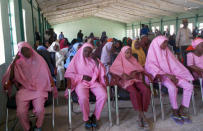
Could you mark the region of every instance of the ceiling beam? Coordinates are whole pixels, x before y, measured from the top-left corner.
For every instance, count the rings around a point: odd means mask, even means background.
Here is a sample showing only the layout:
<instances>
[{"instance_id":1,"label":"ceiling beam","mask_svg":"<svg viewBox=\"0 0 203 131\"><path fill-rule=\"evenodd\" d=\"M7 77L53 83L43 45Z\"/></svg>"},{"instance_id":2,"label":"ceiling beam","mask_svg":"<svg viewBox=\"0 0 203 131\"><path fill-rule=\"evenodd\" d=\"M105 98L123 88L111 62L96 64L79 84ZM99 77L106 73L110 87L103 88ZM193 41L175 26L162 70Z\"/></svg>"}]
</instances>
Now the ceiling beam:
<instances>
[{"instance_id":1,"label":"ceiling beam","mask_svg":"<svg viewBox=\"0 0 203 131\"><path fill-rule=\"evenodd\" d=\"M115 14L103 11L104 12L99 12L95 14L94 15L94 16L98 15L103 16L104 19L106 15L107 16L114 18L113 19L118 21L119 19L127 21L126 22L126 23L135 19L137 19L135 17L133 18L126 17L121 15L115 15Z\"/></svg>"},{"instance_id":2,"label":"ceiling beam","mask_svg":"<svg viewBox=\"0 0 203 131\"><path fill-rule=\"evenodd\" d=\"M128 8L124 8L120 6L114 5L113 5L110 7L114 9L118 11L116 12L121 12L133 15L135 15L147 18L153 18L158 16L156 15L147 13L135 10L132 10Z\"/></svg>"},{"instance_id":3,"label":"ceiling beam","mask_svg":"<svg viewBox=\"0 0 203 131\"><path fill-rule=\"evenodd\" d=\"M129 10L133 12L137 12L136 11L141 13L145 13L154 16L152 15L157 16L158 14L158 16L162 15L169 16L173 14L174 13L158 10L159 9L147 8L149 7L145 8L140 8L139 6L133 5L133 8L132 6L128 6L122 3L113 4L115 5L115 7L124 9Z\"/></svg>"},{"instance_id":4,"label":"ceiling beam","mask_svg":"<svg viewBox=\"0 0 203 131\"><path fill-rule=\"evenodd\" d=\"M197 0L186 0L189 2L197 4L203 5L203 1Z\"/></svg>"},{"instance_id":5,"label":"ceiling beam","mask_svg":"<svg viewBox=\"0 0 203 131\"><path fill-rule=\"evenodd\" d=\"M105 6L109 4L111 4L116 0L97 0L96 2L92 0L85 0L82 2L69 3L59 6L51 6L47 8L44 8L42 11L44 14L51 13L58 11L64 11L66 9L71 9L84 8L88 8L95 7L99 8L99 7L104 5Z\"/></svg>"},{"instance_id":6,"label":"ceiling beam","mask_svg":"<svg viewBox=\"0 0 203 131\"><path fill-rule=\"evenodd\" d=\"M143 1L131 0L124 0L126 1L122 0L118 0L121 1L123 3L125 3L130 6L134 6L136 5L142 7L144 9L146 7L156 9L160 11L172 12L174 13L178 12L182 12L184 11L184 7L177 6L177 7L168 6L168 4L166 7L166 4L161 4L160 8L158 7L157 6L157 5L151 2L150 1L150 0L148 1L144 0L146 1L141 0Z\"/></svg>"},{"instance_id":7,"label":"ceiling beam","mask_svg":"<svg viewBox=\"0 0 203 131\"><path fill-rule=\"evenodd\" d=\"M50 23L62 22L66 22L72 20L78 19L86 17L89 17L93 15L89 13L90 14L86 13L88 14L81 14L74 16L61 18L49 20Z\"/></svg>"},{"instance_id":8,"label":"ceiling beam","mask_svg":"<svg viewBox=\"0 0 203 131\"><path fill-rule=\"evenodd\" d=\"M89 14L93 15L98 11L94 9L89 8L91 9L84 10L86 11L79 12L75 12L63 14L54 16L50 16L46 18L49 20L63 18L73 17L78 15L85 14Z\"/></svg>"},{"instance_id":9,"label":"ceiling beam","mask_svg":"<svg viewBox=\"0 0 203 131\"><path fill-rule=\"evenodd\" d=\"M67 8L69 9L65 8L62 10L54 11L54 10L47 13L44 13L45 16L58 15L63 13L67 13L76 11L81 10L93 8L98 8L99 9L107 7L113 3L108 3L111 1L107 2L106 2L99 6L97 5L99 4L93 4L85 6L81 6L76 8Z\"/></svg>"},{"instance_id":10,"label":"ceiling beam","mask_svg":"<svg viewBox=\"0 0 203 131\"><path fill-rule=\"evenodd\" d=\"M105 16L101 14L95 14L95 17L99 17L100 18L114 21L124 23L129 23L129 21L116 18L110 17L112 16L105 15Z\"/></svg>"}]
</instances>

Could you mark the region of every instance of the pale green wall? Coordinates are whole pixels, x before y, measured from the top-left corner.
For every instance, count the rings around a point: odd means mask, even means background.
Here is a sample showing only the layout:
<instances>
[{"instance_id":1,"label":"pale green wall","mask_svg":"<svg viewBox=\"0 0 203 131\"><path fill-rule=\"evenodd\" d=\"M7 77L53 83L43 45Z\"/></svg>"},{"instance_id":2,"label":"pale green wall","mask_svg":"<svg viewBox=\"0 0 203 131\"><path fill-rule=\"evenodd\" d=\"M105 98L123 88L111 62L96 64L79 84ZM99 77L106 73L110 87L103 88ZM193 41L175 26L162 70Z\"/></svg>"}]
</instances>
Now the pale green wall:
<instances>
[{"instance_id":1,"label":"pale green wall","mask_svg":"<svg viewBox=\"0 0 203 131\"><path fill-rule=\"evenodd\" d=\"M59 36L60 32L63 32L65 36L66 37L70 40L77 37L77 34L80 29L83 31L84 36L89 36L90 33L93 32L95 36L100 37L102 32L105 31L106 31L109 38L112 37L119 38L117 39L122 39L125 35L125 26L127 26L123 23L112 21L95 17L88 17L90 18L86 18L79 20L56 25L53 26L55 32L56 32Z\"/></svg>"}]
</instances>

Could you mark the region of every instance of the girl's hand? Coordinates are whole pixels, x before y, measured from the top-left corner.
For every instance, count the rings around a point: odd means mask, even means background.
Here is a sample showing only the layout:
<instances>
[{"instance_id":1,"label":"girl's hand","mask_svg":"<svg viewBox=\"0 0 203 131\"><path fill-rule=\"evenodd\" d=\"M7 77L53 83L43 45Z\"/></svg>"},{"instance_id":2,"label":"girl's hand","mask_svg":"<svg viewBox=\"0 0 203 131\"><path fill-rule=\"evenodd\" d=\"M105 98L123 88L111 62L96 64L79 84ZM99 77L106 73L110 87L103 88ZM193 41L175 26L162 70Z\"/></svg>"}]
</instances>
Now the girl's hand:
<instances>
[{"instance_id":1,"label":"girl's hand","mask_svg":"<svg viewBox=\"0 0 203 131\"><path fill-rule=\"evenodd\" d=\"M93 79L89 76L85 75L83 75L83 80L90 81Z\"/></svg>"},{"instance_id":2,"label":"girl's hand","mask_svg":"<svg viewBox=\"0 0 203 131\"><path fill-rule=\"evenodd\" d=\"M136 78L140 72L134 71L133 70L130 74L131 77Z\"/></svg>"},{"instance_id":3,"label":"girl's hand","mask_svg":"<svg viewBox=\"0 0 203 131\"><path fill-rule=\"evenodd\" d=\"M125 80L130 80L131 78L131 77L124 73L123 73L121 77Z\"/></svg>"},{"instance_id":4,"label":"girl's hand","mask_svg":"<svg viewBox=\"0 0 203 131\"><path fill-rule=\"evenodd\" d=\"M106 86L110 86L109 85L108 77L106 75L104 78Z\"/></svg>"},{"instance_id":5,"label":"girl's hand","mask_svg":"<svg viewBox=\"0 0 203 131\"><path fill-rule=\"evenodd\" d=\"M3 85L4 90L8 90L9 88L12 84L13 83L9 80L10 81L6 82L4 86Z\"/></svg>"},{"instance_id":6,"label":"girl's hand","mask_svg":"<svg viewBox=\"0 0 203 131\"><path fill-rule=\"evenodd\" d=\"M157 74L155 78L160 82L162 81L162 75L161 74Z\"/></svg>"},{"instance_id":7,"label":"girl's hand","mask_svg":"<svg viewBox=\"0 0 203 131\"><path fill-rule=\"evenodd\" d=\"M55 83L53 79L51 79L51 87L55 87Z\"/></svg>"},{"instance_id":8,"label":"girl's hand","mask_svg":"<svg viewBox=\"0 0 203 131\"><path fill-rule=\"evenodd\" d=\"M173 83L177 85L179 81L178 80L175 75L166 74L166 75Z\"/></svg>"},{"instance_id":9,"label":"girl's hand","mask_svg":"<svg viewBox=\"0 0 203 131\"><path fill-rule=\"evenodd\" d=\"M148 77L148 79L151 81L149 82L153 82L154 79L152 75L146 72L143 73Z\"/></svg>"}]
</instances>

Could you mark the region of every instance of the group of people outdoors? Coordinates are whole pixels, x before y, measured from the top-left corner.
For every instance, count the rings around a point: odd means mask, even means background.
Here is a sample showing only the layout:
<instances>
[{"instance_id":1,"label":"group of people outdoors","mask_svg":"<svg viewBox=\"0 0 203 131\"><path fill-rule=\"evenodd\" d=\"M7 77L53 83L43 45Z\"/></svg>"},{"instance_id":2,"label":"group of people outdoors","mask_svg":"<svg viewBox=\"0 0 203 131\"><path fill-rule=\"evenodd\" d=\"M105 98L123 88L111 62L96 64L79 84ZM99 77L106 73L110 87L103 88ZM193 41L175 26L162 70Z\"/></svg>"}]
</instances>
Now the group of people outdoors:
<instances>
[{"instance_id":1,"label":"group of people outdoors","mask_svg":"<svg viewBox=\"0 0 203 131\"><path fill-rule=\"evenodd\" d=\"M167 88L172 110L171 118L178 124L182 124L192 122L189 113L190 100L194 87L190 82L203 76L203 39L198 37L194 39L187 27L187 20L183 20L184 27L179 30L177 36L176 43L181 50L184 50L191 46L190 51L187 55L182 51L179 55L185 56L186 64L182 63L168 47L169 42L169 38L161 34L157 36L151 41L146 33L147 29L143 30L140 38L133 39L124 37L122 41L115 38L108 38L106 32L102 32L101 38L95 37L92 32L89 37L83 38L82 29L78 32L77 37L70 42L61 32L58 39L51 42L48 40L43 44L39 44L35 51L28 42L20 42L18 45L18 52L15 58L7 70L3 78L2 83L5 90L10 90L13 84L18 88L16 96L17 112L21 124L25 131L31 130L31 126L27 116L30 101L32 102L37 119L35 130L41 130L44 117L44 102L47 100L48 94L55 86L57 75L60 81L60 85L57 89L66 89L65 96L68 97L68 89L75 91L78 97L78 102L83 115L83 119L86 129L94 127L98 127L98 122L107 99L107 92L106 87L117 85L128 92L134 109L139 112L138 119L139 126L143 128L149 126L150 122L145 114L148 110L151 97L151 92L148 86L150 82L160 82ZM92 115L90 115L89 102L89 92L92 92L96 98L95 109ZM177 103L178 88L183 88L183 97L181 105Z\"/></svg>"}]
</instances>

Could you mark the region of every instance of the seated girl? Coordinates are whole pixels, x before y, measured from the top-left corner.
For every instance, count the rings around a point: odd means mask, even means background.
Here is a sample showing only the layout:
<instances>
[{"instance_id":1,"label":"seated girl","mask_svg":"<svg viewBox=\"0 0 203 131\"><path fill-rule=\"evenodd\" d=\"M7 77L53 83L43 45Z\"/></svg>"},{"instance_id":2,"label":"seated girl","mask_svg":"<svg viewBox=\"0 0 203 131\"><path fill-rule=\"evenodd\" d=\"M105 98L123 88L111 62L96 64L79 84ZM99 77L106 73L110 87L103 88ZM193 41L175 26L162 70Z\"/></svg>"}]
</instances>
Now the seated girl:
<instances>
[{"instance_id":1,"label":"seated girl","mask_svg":"<svg viewBox=\"0 0 203 131\"><path fill-rule=\"evenodd\" d=\"M83 119L85 123L85 128L90 129L93 127L98 127L97 123L96 121L100 119L100 116L107 99L106 84L106 79L105 70L103 66L98 59L92 59L91 55L93 48L92 44L86 43L78 50L76 54L71 61L67 69L65 74L65 78L67 78L67 87L70 88L75 91L78 97L78 101L81 109L83 113ZM96 97L96 105L95 110L92 116L90 118L89 115L90 111L89 106L89 91L91 91ZM67 89L65 95L67 98L68 94Z\"/></svg>"},{"instance_id":2,"label":"seated girl","mask_svg":"<svg viewBox=\"0 0 203 131\"><path fill-rule=\"evenodd\" d=\"M6 90L10 90L10 88L14 82L17 86L18 90L16 95L17 115L20 121L20 122L24 129L24 131L27 131L32 130L28 118L28 112L30 103L31 101L34 108L33 111L35 114L37 118L36 125L36 129L34 130L38 130L40 131L43 123L45 109L44 108L44 104L48 96L48 92L51 91L51 85L54 86L54 82L51 75L47 64L43 58L36 52L33 50L29 44L25 42L22 42L18 44L18 53L16 57L12 63L9 67L3 78L2 83L2 84Z\"/></svg>"},{"instance_id":3,"label":"seated girl","mask_svg":"<svg viewBox=\"0 0 203 131\"><path fill-rule=\"evenodd\" d=\"M187 54L187 64L189 67L193 72L196 79L201 78L203 78L203 39L201 38L196 38L192 43L192 45L194 49L194 51Z\"/></svg>"},{"instance_id":4,"label":"seated girl","mask_svg":"<svg viewBox=\"0 0 203 131\"><path fill-rule=\"evenodd\" d=\"M128 91L130 94L130 98L132 103L135 110L139 111L139 122L141 127L148 126L144 124L149 124L147 119L144 114L144 112L147 112L148 108L148 106L150 103L151 94L150 89L146 87L142 80L142 74L147 75L150 79L150 81L152 77L148 74L132 55L132 52L131 47L127 46L124 46L119 54L115 60L110 68L110 74L111 72L113 78L111 84L112 82L114 83Z\"/></svg>"},{"instance_id":5,"label":"seated girl","mask_svg":"<svg viewBox=\"0 0 203 131\"><path fill-rule=\"evenodd\" d=\"M193 91L193 85L189 82L194 79L193 78L189 71L179 62L173 54L168 48L167 46L168 42L168 39L164 36L157 36L152 42L149 48L145 66L146 71L150 73L156 78L160 80L165 87L167 87L169 95L170 102L172 106L172 119L178 124L184 124L184 120L186 122L190 122L191 120L190 121L188 110L190 103L191 96ZM176 98L177 100L178 87L184 88L183 89L183 98L181 106L178 109L178 104Z\"/></svg>"}]
</instances>

